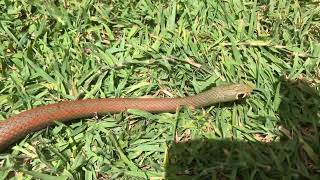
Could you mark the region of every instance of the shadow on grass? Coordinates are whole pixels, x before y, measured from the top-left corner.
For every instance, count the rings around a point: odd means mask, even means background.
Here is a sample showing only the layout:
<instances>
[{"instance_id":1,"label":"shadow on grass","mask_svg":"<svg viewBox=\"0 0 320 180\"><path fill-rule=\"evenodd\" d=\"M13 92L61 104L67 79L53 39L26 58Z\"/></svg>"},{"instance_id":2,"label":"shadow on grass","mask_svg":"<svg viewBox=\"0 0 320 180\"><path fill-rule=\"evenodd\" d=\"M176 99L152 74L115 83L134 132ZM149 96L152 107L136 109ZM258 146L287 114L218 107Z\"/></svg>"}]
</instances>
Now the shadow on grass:
<instances>
[{"instance_id":1,"label":"shadow on grass","mask_svg":"<svg viewBox=\"0 0 320 180\"><path fill-rule=\"evenodd\" d=\"M277 142L272 142L266 143L257 141L251 142L228 140L192 140L185 143L173 143L169 149L166 167L166 179L320 179L320 166L319 162L320 146L319 133L320 125L319 118L320 98L318 93L306 83L302 81L291 82L287 81L282 81L281 86L281 91L282 100L278 112L280 121L279 126L283 135Z\"/></svg>"}]
</instances>

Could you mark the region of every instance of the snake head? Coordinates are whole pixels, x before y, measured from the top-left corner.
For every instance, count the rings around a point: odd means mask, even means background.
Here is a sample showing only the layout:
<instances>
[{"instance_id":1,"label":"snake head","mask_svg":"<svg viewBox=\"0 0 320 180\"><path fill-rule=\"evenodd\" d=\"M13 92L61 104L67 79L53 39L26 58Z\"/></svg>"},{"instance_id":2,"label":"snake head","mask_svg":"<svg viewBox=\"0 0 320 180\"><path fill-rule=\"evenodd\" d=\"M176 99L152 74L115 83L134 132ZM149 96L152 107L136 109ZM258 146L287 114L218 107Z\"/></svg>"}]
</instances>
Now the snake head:
<instances>
[{"instance_id":1,"label":"snake head","mask_svg":"<svg viewBox=\"0 0 320 180\"><path fill-rule=\"evenodd\" d=\"M242 84L237 84L232 87L235 89L233 89L236 93L237 94L237 98L240 99L244 98L248 96L252 93L253 89L253 87L249 85L245 84L240 83Z\"/></svg>"}]
</instances>

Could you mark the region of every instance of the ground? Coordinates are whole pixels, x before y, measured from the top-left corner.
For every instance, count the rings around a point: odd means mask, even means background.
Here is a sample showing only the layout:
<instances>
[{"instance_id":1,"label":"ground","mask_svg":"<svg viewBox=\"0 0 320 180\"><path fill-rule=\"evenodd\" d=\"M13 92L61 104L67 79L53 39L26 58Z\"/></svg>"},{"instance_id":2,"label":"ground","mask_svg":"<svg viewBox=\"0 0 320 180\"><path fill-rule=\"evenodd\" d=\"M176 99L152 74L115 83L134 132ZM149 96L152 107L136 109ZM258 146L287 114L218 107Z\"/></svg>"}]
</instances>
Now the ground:
<instances>
[{"instance_id":1,"label":"ground","mask_svg":"<svg viewBox=\"0 0 320 180\"><path fill-rule=\"evenodd\" d=\"M182 109L174 113L151 114L146 112L132 111L80 120L65 124L61 123L29 135L0 155L0 179L106 179L278 179L319 179L320 173L320 131L320 4L315 0L300 1L296 0L234 0L230 1L210 0L179 0L167 1L133 0L108 1L98 0L72 0L22 1L5 0L0 2L0 120L4 120L13 115L30 108L65 100L89 98L154 96L161 97L180 97L197 94L211 87L232 83L246 83L254 87L254 93L243 101L220 104L201 109Z\"/></svg>"}]
</instances>

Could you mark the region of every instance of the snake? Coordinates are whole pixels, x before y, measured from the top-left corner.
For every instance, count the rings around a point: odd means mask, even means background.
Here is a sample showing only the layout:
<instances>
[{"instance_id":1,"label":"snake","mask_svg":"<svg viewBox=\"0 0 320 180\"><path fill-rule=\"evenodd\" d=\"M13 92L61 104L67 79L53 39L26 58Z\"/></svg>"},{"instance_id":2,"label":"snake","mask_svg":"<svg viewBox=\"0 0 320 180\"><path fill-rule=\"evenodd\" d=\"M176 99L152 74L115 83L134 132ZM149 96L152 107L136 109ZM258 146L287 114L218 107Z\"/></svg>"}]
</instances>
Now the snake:
<instances>
[{"instance_id":1,"label":"snake","mask_svg":"<svg viewBox=\"0 0 320 180\"><path fill-rule=\"evenodd\" d=\"M24 111L5 120L0 122L0 152L7 150L16 142L31 133L53 125L57 122L66 122L77 119L94 117L98 115L104 115L110 113L118 113L126 111L130 109L137 109L153 113L170 112L176 112L179 107L203 108L214 104L234 101L245 98L254 90L251 86L243 83L238 83L236 84L229 84L217 86L205 91L199 93L195 95L180 97L163 97L141 98L137 97L127 98L120 97L112 98L90 99L82 99L66 101L40 106Z\"/></svg>"}]
</instances>

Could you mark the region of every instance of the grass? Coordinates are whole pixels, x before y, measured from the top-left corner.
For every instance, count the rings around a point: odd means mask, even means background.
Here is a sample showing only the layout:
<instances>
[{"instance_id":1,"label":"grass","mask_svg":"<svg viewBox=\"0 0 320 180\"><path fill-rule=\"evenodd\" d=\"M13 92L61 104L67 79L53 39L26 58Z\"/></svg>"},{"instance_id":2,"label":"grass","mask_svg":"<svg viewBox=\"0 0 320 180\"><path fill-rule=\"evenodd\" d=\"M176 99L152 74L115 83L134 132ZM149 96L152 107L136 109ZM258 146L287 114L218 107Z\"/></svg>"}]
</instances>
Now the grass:
<instances>
[{"instance_id":1,"label":"grass","mask_svg":"<svg viewBox=\"0 0 320 180\"><path fill-rule=\"evenodd\" d=\"M201 0L159 1L142 0L138 1L103 1L99 0L69 1L18 1L6 0L0 2L0 120L4 120L14 114L30 108L60 101L80 98L135 97L154 95L161 97L177 97L195 94L213 86L235 82L244 82L255 86L255 92L243 102L221 104L200 110L181 109L178 113L151 114L139 111L133 111L91 119L82 119L69 124L58 123L54 126L29 135L0 156L0 179L128 179L177 179L181 178L212 179L317 179L320 175L320 131L320 85L320 4L316 1L280 0L258 1L254 0L238 1Z\"/></svg>"}]
</instances>

